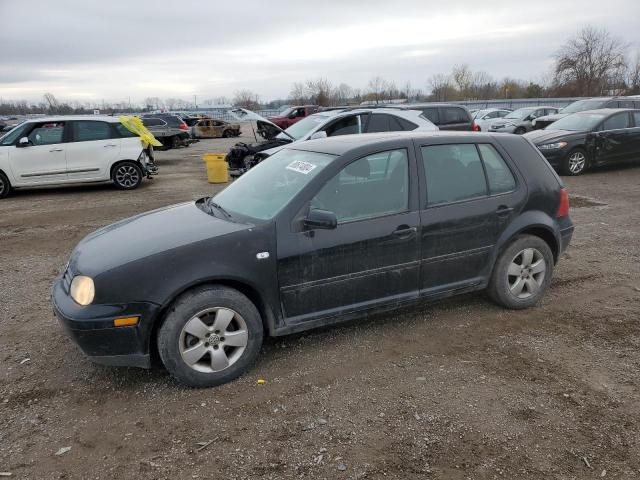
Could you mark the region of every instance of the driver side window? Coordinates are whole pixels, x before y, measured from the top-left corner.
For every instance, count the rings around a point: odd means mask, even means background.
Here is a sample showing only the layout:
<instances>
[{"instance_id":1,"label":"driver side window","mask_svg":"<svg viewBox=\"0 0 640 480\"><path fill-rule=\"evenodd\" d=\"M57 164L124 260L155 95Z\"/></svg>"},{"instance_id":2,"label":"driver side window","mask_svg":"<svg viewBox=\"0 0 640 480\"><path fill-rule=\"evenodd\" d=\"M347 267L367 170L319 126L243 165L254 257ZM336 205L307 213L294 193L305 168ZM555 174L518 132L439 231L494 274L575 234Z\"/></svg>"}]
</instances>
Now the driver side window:
<instances>
[{"instance_id":1,"label":"driver side window","mask_svg":"<svg viewBox=\"0 0 640 480\"><path fill-rule=\"evenodd\" d=\"M49 123L37 124L28 136L29 142L33 145L47 145L63 143L64 122L51 122Z\"/></svg>"},{"instance_id":2,"label":"driver side window","mask_svg":"<svg viewBox=\"0 0 640 480\"><path fill-rule=\"evenodd\" d=\"M358 115L352 115L341 119L330 125L326 129L327 136L333 136L353 134L357 134L362 133L361 129Z\"/></svg>"},{"instance_id":3,"label":"driver side window","mask_svg":"<svg viewBox=\"0 0 640 480\"><path fill-rule=\"evenodd\" d=\"M406 211L408 207L409 163L406 149L400 149L373 154L355 161L345 167L324 186L311 202L311 208L328 210L334 212L339 223L383 216Z\"/></svg>"}]
</instances>

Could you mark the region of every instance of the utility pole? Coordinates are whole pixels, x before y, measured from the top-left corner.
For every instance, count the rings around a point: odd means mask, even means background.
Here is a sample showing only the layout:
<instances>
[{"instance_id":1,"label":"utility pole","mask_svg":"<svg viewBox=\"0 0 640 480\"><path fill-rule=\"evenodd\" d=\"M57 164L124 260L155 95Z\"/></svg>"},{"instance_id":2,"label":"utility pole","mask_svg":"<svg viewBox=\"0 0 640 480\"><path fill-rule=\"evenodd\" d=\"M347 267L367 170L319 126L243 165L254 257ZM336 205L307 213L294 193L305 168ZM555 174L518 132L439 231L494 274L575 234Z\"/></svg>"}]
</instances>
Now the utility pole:
<instances>
[{"instance_id":1,"label":"utility pole","mask_svg":"<svg viewBox=\"0 0 640 480\"><path fill-rule=\"evenodd\" d=\"M197 101L195 93L194 96L194 110L197 109Z\"/></svg>"}]
</instances>

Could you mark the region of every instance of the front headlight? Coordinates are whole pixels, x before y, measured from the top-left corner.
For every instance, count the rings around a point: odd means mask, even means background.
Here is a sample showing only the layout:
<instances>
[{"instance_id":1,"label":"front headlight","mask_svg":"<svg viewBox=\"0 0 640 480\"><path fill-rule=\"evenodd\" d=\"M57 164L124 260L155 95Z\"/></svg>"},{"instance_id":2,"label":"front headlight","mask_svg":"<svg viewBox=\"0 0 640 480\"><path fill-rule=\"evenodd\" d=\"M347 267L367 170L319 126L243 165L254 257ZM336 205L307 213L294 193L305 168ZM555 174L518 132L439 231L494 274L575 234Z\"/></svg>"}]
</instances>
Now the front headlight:
<instances>
[{"instance_id":1,"label":"front headlight","mask_svg":"<svg viewBox=\"0 0 640 480\"><path fill-rule=\"evenodd\" d=\"M80 305L85 306L91 304L95 295L95 287L92 278L85 276L75 276L71 282L70 291L70 295L73 300Z\"/></svg>"},{"instance_id":2,"label":"front headlight","mask_svg":"<svg viewBox=\"0 0 640 480\"><path fill-rule=\"evenodd\" d=\"M558 143L545 144L538 147L541 150L548 150L559 149L564 148L567 144L567 142L556 142Z\"/></svg>"}]
</instances>

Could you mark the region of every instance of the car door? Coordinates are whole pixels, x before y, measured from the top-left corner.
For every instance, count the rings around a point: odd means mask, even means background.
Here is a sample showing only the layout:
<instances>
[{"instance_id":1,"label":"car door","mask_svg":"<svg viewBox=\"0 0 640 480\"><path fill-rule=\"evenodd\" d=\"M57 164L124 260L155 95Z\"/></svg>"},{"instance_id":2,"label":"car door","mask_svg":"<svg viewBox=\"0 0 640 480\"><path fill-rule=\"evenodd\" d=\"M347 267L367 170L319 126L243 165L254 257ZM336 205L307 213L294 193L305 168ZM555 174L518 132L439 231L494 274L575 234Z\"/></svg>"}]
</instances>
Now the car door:
<instances>
[{"instance_id":1,"label":"car door","mask_svg":"<svg viewBox=\"0 0 640 480\"><path fill-rule=\"evenodd\" d=\"M440 121L445 130L462 131L471 130L471 123L466 112L463 109L455 107L440 107L439 111Z\"/></svg>"},{"instance_id":2,"label":"car door","mask_svg":"<svg viewBox=\"0 0 640 480\"><path fill-rule=\"evenodd\" d=\"M640 110L639 110L632 112L632 117L634 121L634 125L629 134L631 138L630 137L629 148L630 150L628 159L632 161L640 161Z\"/></svg>"},{"instance_id":3,"label":"car door","mask_svg":"<svg viewBox=\"0 0 640 480\"><path fill-rule=\"evenodd\" d=\"M9 160L10 166L18 185L30 185L63 182L67 180L67 169L66 156L67 152L68 122L48 122L34 123L30 130L24 132L29 141L24 147L17 138L14 146L9 150Z\"/></svg>"},{"instance_id":4,"label":"car door","mask_svg":"<svg viewBox=\"0 0 640 480\"><path fill-rule=\"evenodd\" d=\"M421 294L426 296L479 284L490 274L496 241L524 202L526 195L522 181L516 181L516 170L510 168L498 146L490 143L477 144L457 140L451 143L443 141L417 143L420 176L426 188L420 199L421 205L420 215L421 269L420 282Z\"/></svg>"},{"instance_id":5,"label":"car door","mask_svg":"<svg viewBox=\"0 0 640 480\"><path fill-rule=\"evenodd\" d=\"M287 228L278 230L278 275L282 306L288 323L295 323L369 308L379 304L417 297L419 268L419 245L417 237L418 226L416 165L410 141L406 141L404 147L386 150L348 161L325 183L309 196L305 206L334 212L337 219L337 228L299 231Z\"/></svg>"},{"instance_id":6,"label":"car door","mask_svg":"<svg viewBox=\"0 0 640 480\"><path fill-rule=\"evenodd\" d=\"M118 160L121 148L121 139L117 137L110 123L102 121L89 120L71 121L71 141L67 147L67 171L69 180L84 181L107 180L110 176L110 169L114 162Z\"/></svg>"},{"instance_id":7,"label":"car door","mask_svg":"<svg viewBox=\"0 0 640 480\"><path fill-rule=\"evenodd\" d=\"M629 158L632 154L632 149L631 145L633 138L631 134L631 117L629 111L624 111L612 115L606 118L598 129L595 136L596 160L599 162L606 162L613 163L623 161Z\"/></svg>"}]
</instances>

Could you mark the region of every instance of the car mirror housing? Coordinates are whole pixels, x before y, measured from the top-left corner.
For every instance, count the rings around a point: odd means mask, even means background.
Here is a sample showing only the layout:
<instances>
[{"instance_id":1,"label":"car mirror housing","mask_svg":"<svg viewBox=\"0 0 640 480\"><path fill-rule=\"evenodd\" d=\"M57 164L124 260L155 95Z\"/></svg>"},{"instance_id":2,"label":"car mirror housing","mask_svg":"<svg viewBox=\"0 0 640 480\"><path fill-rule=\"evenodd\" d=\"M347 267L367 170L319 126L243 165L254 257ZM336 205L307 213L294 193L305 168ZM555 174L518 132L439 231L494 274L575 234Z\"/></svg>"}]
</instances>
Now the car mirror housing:
<instances>
[{"instance_id":1,"label":"car mirror housing","mask_svg":"<svg viewBox=\"0 0 640 480\"><path fill-rule=\"evenodd\" d=\"M327 135L325 131L317 131L310 136L310 140L325 138L327 138Z\"/></svg>"},{"instance_id":2,"label":"car mirror housing","mask_svg":"<svg viewBox=\"0 0 640 480\"><path fill-rule=\"evenodd\" d=\"M22 148L27 147L30 145L30 141L29 141L28 137L22 137L18 142L16 145L18 148Z\"/></svg>"},{"instance_id":3,"label":"car mirror housing","mask_svg":"<svg viewBox=\"0 0 640 480\"><path fill-rule=\"evenodd\" d=\"M310 229L335 229L337 226L337 218L335 213L327 210L317 209L311 209L308 214L304 221L304 226Z\"/></svg>"}]
</instances>

